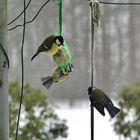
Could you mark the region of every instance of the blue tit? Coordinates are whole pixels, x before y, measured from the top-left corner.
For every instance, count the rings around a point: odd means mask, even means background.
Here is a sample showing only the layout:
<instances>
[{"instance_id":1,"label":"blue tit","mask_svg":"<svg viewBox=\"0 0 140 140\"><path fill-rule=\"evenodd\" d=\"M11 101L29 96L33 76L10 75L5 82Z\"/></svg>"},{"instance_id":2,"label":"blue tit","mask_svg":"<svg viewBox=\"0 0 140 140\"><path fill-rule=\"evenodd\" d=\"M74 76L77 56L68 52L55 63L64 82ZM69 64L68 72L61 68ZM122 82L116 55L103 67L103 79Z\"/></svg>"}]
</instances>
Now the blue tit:
<instances>
[{"instance_id":1,"label":"blue tit","mask_svg":"<svg viewBox=\"0 0 140 140\"><path fill-rule=\"evenodd\" d=\"M39 53L44 52L45 52L49 55L54 55L58 50L63 43L64 42L63 37L59 35L60 36L52 35L48 37L47 37L39 47L37 51L33 57L31 58L31 62Z\"/></svg>"},{"instance_id":2,"label":"blue tit","mask_svg":"<svg viewBox=\"0 0 140 140\"><path fill-rule=\"evenodd\" d=\"M104 117L105 115L104 108L106 108L111 118L115 117L120 111L120 109L114 106L114 105L110 98L101 90L93 86L94 87L89 87L88 89L88 93L90 97L89 97L91 102L91 106L94 106Z\"/></svg>"},{"instance_id":3,"label":"blue tit","mask_svg":"<svg viewBox=\"0 0 140 140\"><path fill-rule=\"evenodd\" d=\"M53 71L51 76L46 77L42 77L41 80L43 83L42 83L48 90L52 85L54 83L61 82L67 79L69 79L67 78L71 75L70 74L73 70L73 65L72 64L68 64L66 68L62 71L62 70L59 66L55 67Z\"/></svg>"}]
</instances>

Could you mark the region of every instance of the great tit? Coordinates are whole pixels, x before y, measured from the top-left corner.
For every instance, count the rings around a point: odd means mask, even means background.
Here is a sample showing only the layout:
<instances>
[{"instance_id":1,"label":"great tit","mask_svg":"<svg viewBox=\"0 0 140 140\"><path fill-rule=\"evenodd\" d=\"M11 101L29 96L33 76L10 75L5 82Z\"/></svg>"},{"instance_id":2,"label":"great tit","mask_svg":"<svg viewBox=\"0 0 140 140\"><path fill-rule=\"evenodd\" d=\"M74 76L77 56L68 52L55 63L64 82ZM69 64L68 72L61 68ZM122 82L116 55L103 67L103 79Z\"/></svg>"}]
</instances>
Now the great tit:
<instances>
[{"instance_id":1,"label":"great tit","mask_svg":"<svg viewBox=\"0 0 140 140\"><path fill-rule=\"evenodd\" d=\"M73 70L73 65L72 64L68 64L65 68L63 72L62 70L59 66L55 67L53 71L51 76L46 77L42 77L41 80L43 83L42 83L48 90L52 85L54 83L55 83L63 81L67 79L69 79L67 78L71 75L70 74Z\"/></svg>"},{"instance_id":2,"label":"great tit","mask_svg":"<svg viewBox=\"0 0 140 140\"><path fill-rule=\"evenodd\" d=\"M63 43L64 41L63 37L59 35L60 36L52 35L48 37L47 37L39 47L37 51L33 57L31 58L31 62L39 53L44 52L45 52L49 55L54 55L58 50Z\"/></svg>"},{"instance_id":3,"label":"great tit","mask_svg":"<svg viewBox=\"0 0 140 140\"><path fill-rule=\"evenodd\" d=\"M110 98L101 90L93 86L94 87L89 87L88 90L89 97L91 102L91 106L94 106L104 117L105 115L104 108L106 108L111 118L115 117L120 111L120 109L114 106L114 105Z\"/></svg>"}]
</instances>

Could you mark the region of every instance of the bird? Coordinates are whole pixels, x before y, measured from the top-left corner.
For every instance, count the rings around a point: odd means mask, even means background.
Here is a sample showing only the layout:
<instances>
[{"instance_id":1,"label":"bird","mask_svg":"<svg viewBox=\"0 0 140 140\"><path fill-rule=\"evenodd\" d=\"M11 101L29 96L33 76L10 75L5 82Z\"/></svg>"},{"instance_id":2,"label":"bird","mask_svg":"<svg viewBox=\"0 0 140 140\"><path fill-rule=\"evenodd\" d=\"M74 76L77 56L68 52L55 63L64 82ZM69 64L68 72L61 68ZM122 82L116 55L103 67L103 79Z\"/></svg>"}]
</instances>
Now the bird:
<instances>
[{"instance_id":1,"label":"bird","mask_svg":"<svg viewBox=\"0 0 140 140\"><path fill-rule=\"evenodd\" d=\"M114 118L120 111L120 109L114 106L113 102L111 100L102 90L97 88L94 86L91 87L89 87L88 90L88 92L91 103L92 108L94 106L104 117L105 115L104 108L106 108L111 118Z\"/></svg>"},{"instance_id":2,"label":"bird","mask_svg":"<svg viewBox=\"0 0 140 140\"><path fill-rule=\"evenodd\" d=\"M67 79L69 79L67 78L71 75L70 74L73 70L73 65L72 64L68 64L65 68L63 72L62 69L58 66L56 66L52 72L52 75L51 76L43 77L41 79L43 87L44 85L47 89L51 89L50 88L53 84L54 83L61 82Z\"/></svg>"},{"instance_id":3,"label":"bird","mask_svg":"<svg viewBox=\"0 0 140 140\"><path fill-rule=\"evenodd\" d=\"M53 60L57 65L61 67L65 67L66 64L67 66L68 62L69 64L71 60L71 56L69 52L70 51L65 50L67 49L65 48L63 46L59 48L57 52L53 55Z\"/></svg>"},{"instance_id":4,"label":"bird","mask_svg":"<svg viewBox=\"0 0 140 140\"><path fill-rule=\"evenodd\" d=\"M57 35L51 35L47 37L39 47L37 51L33 56L31 59L31 62L39 53L44 52L45 52L49 55L53 55L57 52L61 45L63 45L64 40L62 36L60 35L55 36Z\"/></svg>"}]
</instances>

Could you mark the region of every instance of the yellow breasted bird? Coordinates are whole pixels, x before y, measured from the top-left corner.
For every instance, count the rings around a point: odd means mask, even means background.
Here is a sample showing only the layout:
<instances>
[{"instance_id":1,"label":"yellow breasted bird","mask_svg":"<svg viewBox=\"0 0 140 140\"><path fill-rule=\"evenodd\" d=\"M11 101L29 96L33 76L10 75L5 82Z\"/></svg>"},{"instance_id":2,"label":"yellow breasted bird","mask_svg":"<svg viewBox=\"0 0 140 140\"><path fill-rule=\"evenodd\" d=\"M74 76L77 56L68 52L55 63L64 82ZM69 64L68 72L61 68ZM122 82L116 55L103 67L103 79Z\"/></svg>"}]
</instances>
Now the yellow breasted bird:
<instances>
[{"instance_id":1,"label":"yellow breasted bird","mask_svg":"<svg viewBox=\"0 0 140 140\"><path fill-rule=\"evenodd\" d=\"M91 106L94 106L104 117L105 115L104 108L106 108L111 118L115 117L120 111L120 109L114 106L114 105L110 98L101 90L93 86L94 87L89 87L88 89L88 93L90 97L89 97L91 102Z\"/></svg>"},{"instance_id":2,"label":"yellow breasted bird","mask_svg":"<svg viewBox=\"0 0 140 140\"><path fill-rule=\"evenodd\" d=\"M46 77L42 77L41 80L43 83L42 83L48 90L52 85L54 83L55 83L63 81L67 79L69 79L67 78L71 75L70 74L73 70L73 65L72 64L68 64L66 68L65 68L63 72L62 70L59 66L55 67L53 71L51 76Z\"/></svg>"},{"instance_id":3,"label":"yellow breasted bird","mask_svg":"<svg viewBox=\"0 0 140 140\"><path fill-rule=\"evenodd\" d=\"M67 53L66 49L64 47L60 47L56 53L56 54L53 55L53 59L56 64L58 65L65 64L66 63L69 58L70 60L70 57Z\"/></svg>"},{"instance_id":4,"label":"yellow breasted bird","mask_svg":"<svg viewBox=\"0 0 140 140\"><path fill-rule=\"evenodd\" d=\"M48 37L47 37L39 47L37 51L33 57L31 58L31 62L39 53L44 52L45 52L49 55L54 55L58 50L63 43L64 41L63 37L59 35L60 36L52 35Z\"/></svg>"}]
</instances>

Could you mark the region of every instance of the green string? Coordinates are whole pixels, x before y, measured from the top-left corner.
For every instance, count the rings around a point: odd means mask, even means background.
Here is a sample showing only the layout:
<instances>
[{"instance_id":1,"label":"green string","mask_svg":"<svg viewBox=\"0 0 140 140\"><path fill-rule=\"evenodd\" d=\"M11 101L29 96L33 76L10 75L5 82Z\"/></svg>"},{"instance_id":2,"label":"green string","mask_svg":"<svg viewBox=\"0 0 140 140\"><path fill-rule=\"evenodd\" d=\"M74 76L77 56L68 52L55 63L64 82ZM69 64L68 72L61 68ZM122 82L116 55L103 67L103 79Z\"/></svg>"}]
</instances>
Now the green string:
<instances>
[{"instance_id":1,"label":"green string","mask_svg":"<svg viewBox=\"0 0 140 140\"><path fill-rule=\"evenodd\" d=\"M71 54L68 46L65 40L64 39L64 44L60 47L63 47L65 49L67 58L65 63L59 65L60 69L62 70L68 66L68 65L71 61ZM59 27L58 32L55 33L55 35L62 35L62 0L58 0L58 5L59 19Z\"/></svg>"},{"instance_id":2,"label":"green string","mask_svg":"<svg viewBox=\"0 0 140 140\"><path fill-rule=\"evenodd\" d=\"M62 0L58 0L58 5L59 9L58 7L59 13L59 31L58 32L60 36L62 33Z\"/></svg>"}]
</instances>

